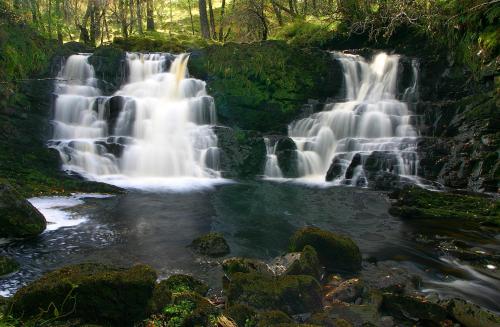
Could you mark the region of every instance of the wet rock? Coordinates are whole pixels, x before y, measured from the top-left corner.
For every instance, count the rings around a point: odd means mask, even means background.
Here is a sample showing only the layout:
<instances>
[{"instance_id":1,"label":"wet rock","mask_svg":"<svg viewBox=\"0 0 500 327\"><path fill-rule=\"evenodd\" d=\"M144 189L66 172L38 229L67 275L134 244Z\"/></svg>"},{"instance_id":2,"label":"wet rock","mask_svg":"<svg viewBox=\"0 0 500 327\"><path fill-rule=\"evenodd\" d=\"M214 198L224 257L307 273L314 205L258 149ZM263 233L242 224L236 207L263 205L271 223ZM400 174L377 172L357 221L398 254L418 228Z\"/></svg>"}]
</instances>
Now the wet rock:
<instances>
[{"instance_id":1,"label":"wet rock","mask_svg":"<svg viewBox=\"0 0 500 327\"><path fill-rule=\"evenodd\" d=\"M384 171L380 171L374 175L373 181L370 181L370 186L377 190L382 190L386 191L398 189L398 188L402 187L401 178L396 174Z\"/></svg>"},{"instance_id":2,"label":"wet rock","mask_svg":"<svg viewBox=\"0 0 500 327\"><path fill-rule=\"evenodd\" d=\"M360 153L356 153L353 158L351 162L346 171L345 176L346 179L352 179L355 171L358 166L362 165L362 157Z\"/></svg>"},{"instance_id":3,"label":"wet rock","mask_svg":"<svg viewBox=\"0 0 500 327\"><path fill-rule=\"evenodd\" d=\"M227 243L222 234L214 232L211 232L196 239L191 243L190 247L196 252L200 254L209 256L214 257L218 257L226 255L230 253L230 249Z\"/></svg>"},{"instance_id":4,"label":"wet rock","mask_svg":"<svg viewBox=\"0 0 500 327\"><path fill-rule=\"evenodd\" d=\"M380 263L364 265L361 274L361 278L368 288L378 290L384 292L390 292L400 294L406 292L415 290L419 286L421 282L419 277L412 274L405 269L395 266L395 263L391 262L378 262Z\"/></svg>"},{"instance_id":5,"label":"wet rock","mask_svg":"<svg viewBox=\"0 0 500 327\"><path fill-rule=\"evenodd\" d=\"M320 262L329 271L334 271L357 272L361 267L361 254L358 247L349 237L328 231L322 230L316 227L305 227L297 231L290 239L290 251L302 251L306 245L312 246L317 252Z\"/></svg>"},{"instance_id":6,"label":"wet rock","mask_svg":"<svg viewBox=\"0 0 500 327\"><path fill-rule=\"evenodd\" d=\"M185 292L188 291L197 293L201 295L201 296L205 296L209 290L209 286L205 283L196 279L192 276L181 274L176 274L171 276L166 280L162 281L165 287L173 293Z\"/></svg>"},{"instance_id":7,"label":"wet rock","mask_svg":"<svg viewBox=\"0 0 500 327\"><path fill-rule=\"evenodd\" d=\"M298 165L297 148L295 143L290 137L284 136L277 141L276 154L278 159L278 163L283 174L284 178L294 178L298 177Z\"/></svg>"},{"instance_id":8,"label":"wet rock","mask_svg":"<svg viewBox=\"0 0 500 327\"><path fill-rule=\"evenodd\" d=\"M258 322L257 326L259 327L263 327L272 326L279 324L287 324L292 323L294 322L292 318L291 318L285 313L281 311L277 310L274 310L270 311L264 311L258 314L257 318Z\"/></svg>"},{"instance_id":9,"label":"wet rock","mask_svg":"<svg viewBox=\"0 0 500 327\"><path fill-rule=\"evenodd\" d=\"M286 267L284 273L286 275L309 275L317 279L318 281L321 280L322 272L322 268L320 264L316 250L311 246L305 246L301 253L291 253L292 260L288 260L289 264L284 266Z\"/></svg>"},{"instance_id":10,"label":"wet rock","mask_svg":"<svg viewBox=\"0 0 500 327\"><path fill-rule=\"evenodd\" d=\"M172 292L169 285L166 280L165 280L155 285L152 296L151 300L151 304L150 313L160 313L165 307L171 303L172 297Z\"/></svg>"},{"instance_id":11,"label":"wet rock","mask_svg":"<svg viewBox=\"0 0 500 327\"><path fill-rule=\"evenodd\" d=\"M211 304L209 300L194 292L183 292L181 293L177 293L173 295L172 304L164 309L164 313L168 316L170 314L172 318L178 318L173 321L182 321L181 326L209 326L210 317L217 313L217 309ZM184 310L187 307L191 309L188 311Z\"/></svg>"},{"instance_id":12,"label":"wet rock","mask_svg":"<svg viewBox=\"0 0 500 327\"><path fill-rule=\"evenodd\" d=\"M142 265L135 266L129 269L122 269L99 264L86 263L65 267L46 274L36 281L20 289L13 298L11 312L16 317L28 318L40 315L40 309L49 310L46 317L52 317L51 306L55 306L60 314L83 319L88 322L99 323L109 323L124 326L131 326L136 321L143 319L146 315L155 284L156 278L156 272L148 266Z\"/></svg>"},{"instance_id":13,"label":"wet rock","mask_svg":"<svg viewBox=\"0 0 500 327\"><path fill-rule=\"evenodd\" d=\"M362 305L350 304L339 302L335 302L326 308L325 311L329 317L337 320L343 320L349 322L353 326L380 326L380 316L376 307L372 305Z\"/></svg>"},{"instance_id":14,"label":"wet rock","mask_svg":"<svg viewBox=\"0 0 500 327\"><path fill-rule=\"evenodd\" d=\"M414 295L399 295L388 293L383 294L383 310L397 317L415 322L416 321L430 321L438 324L448 319L448 314L445 306L426 300L425 298Z\"/></svg>"},{"instance_id":15,"label":"wet rock","mask_svg":"<svg viewBox=\"0 0 500 327\"><path fill-rule=\"evenodd\" d=\"M226 276L230 277L234 274L239 272L244 273L257 272L255 273L263 274L268 276L272 276L273 272L267 264L262 261L255 259L246 258L238 257L232 257L224 260L222 264L223 271L225 272Z\"/></svg>"},{"instance_id":16,"label":"wet rock","mask_svg":"<svg viewBox=\"0 0 500 327\"><path fill-rule=\"evenodd\" d=\"M441 304L446 305L449 314L461 324L467 327L489 327L500 326L500 317L499 315L482 308L474 304L465 301L460 299L453 299L442 302L444 303Z\"/></svg>"},{"instance_id":17,"label":"wet rock","mask_svg":"<svg viewBox=\"0 0 500 327\"><path fill-rule=\"evenodd\" d=\"M276 277L272 277L257 273L235 273L226 289L228 304L233 305L237 303L247 305L257 309L265 310L274 309L283 311L289 314L294 314L314 311L321 307L321 287L314 277L303 275L288 275Z\"/></svg>"},{"instance_id":18,"label":"wet rock","mask_svg":"<svg viewBox=\"0 0 500 327\"><path fill-rule=\"evenodd\" d=\"M343 168L342 161L337 155L333 160L327 172L325 179L327 181L332 181L341 177L342 175Z\"/></svg>"},{"instance_id":19,"label":"wet rock","mask_svg":"<svg viewBox=\"0 0 500 327\"><path fill-rule=\"evenodd\" d=\"M20 266L15 260L5 256L0 255L0 276L2 276L10 274L18 270L19 270Z\"/></svg>"},{"instance_id":20,"label":"wet rock","mask_svg":"<svg viewBox=\"0 0 500 327\"><path fill-rule=\"evenodd\" d=\"M325 299L331 301L338 301L350 303L355 301L362 296L362 293L364 288L364 284L361 280L357 278L353 278L342 282L337 286L325 294Z\"/></svg>"},{"instance_id":21,"label":"wet rock","mask_svg":"<svg viewBox=\"0 0 500 327\"><path fill-rule=\"evenodd\" d=\"M256 320L257 311L250 307L246 305L240 304L234 304L236 305L229 306L224 312L225 315L230 318L235 322L236 322L237 326L246 326L246 324Z\"/></svg>"},{"instance_id":22,"label":"wet rock","mask_svg":"<svg viewBox=\"0 0 500 327\"><path fill-rule=\"evenodd\" d=\"M121 85L125 75L124 62L125 56L125 52L118 48L111 46L101 46L95 50L88 60L90 64L94 67L95 75L99 80L99 88L104 91L105 94L113 94Z\"/></svg>"},{"instance_id":23,"label":"wet rock","mask_svg":"<svg viewBox=\"0 0 500 327\"><path fill-rule=\"evenodd\" d=\"M27 238L37 236L45 230L47 224L44 216L19 193L9 185L5 184L0 184L0 237L6 237Z\"/></svg>"}]
</instances>

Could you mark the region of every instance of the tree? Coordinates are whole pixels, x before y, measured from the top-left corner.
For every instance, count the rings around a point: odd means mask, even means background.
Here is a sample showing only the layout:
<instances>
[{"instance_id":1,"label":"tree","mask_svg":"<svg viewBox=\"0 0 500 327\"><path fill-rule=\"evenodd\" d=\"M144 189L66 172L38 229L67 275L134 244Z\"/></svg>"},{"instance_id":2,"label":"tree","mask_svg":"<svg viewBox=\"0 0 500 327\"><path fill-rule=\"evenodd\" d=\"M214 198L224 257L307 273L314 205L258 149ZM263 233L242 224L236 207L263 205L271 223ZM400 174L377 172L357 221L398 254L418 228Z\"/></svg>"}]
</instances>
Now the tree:
<instances>
[{"instance_id":1,"label":"tree","mask_svg":"<svg viewBox=\"0 0 500 327\"><path fill-rule=\"evenodd\" d=\"M210 33L206 5L206 1L204 0L198 0L199 6L200 26L201 30L201 34L203 38L208 39L210 38Z\"/></svg>"},{"instance_id":2,"label":"tree","mask_svg":"<svg viewBox=\"0 0 500 327\"><path fill-rule=\"evenodd\" d=\"M147 0L146 5L147 5L146 12L146 16L147 30L149 31L153 31L155 30L154 13L154 5L153 0Z\"/></svg>"},{"instance_id":3,"label":"tree","mask_svg":"<svg viewBox=\"0 0 500 327\"><path fill-rule=\"evenodd\" d=\"M143 34L142 19L142 11L141 4L142 0L136 0L136 7L137 25L137 29L139 34L141 35Z\"/></svg>"}]
</instances>

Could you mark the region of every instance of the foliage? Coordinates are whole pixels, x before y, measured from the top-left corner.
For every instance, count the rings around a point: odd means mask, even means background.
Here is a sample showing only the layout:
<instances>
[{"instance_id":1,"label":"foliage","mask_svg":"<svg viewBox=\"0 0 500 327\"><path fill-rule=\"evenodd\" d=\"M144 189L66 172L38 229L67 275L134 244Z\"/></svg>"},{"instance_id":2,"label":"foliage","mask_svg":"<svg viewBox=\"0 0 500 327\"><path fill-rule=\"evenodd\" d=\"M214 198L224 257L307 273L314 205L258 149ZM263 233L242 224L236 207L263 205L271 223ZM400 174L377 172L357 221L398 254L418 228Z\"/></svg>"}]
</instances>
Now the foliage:
<instances>
[{"instance_id":1,"label":"foliage","mask_svg":"<svg viewBox=\"0 0 500 327\"><path fill-rule=\"evenodd\" d=\"M298 18L279 29L274 37L277 39L281 39L294 46L308 47L312 46L321 47L328 46L331 42L333 34L336 32L340 22L327 23L317 19L312 19L306 20Z\"/></svg>"}]
</instances>

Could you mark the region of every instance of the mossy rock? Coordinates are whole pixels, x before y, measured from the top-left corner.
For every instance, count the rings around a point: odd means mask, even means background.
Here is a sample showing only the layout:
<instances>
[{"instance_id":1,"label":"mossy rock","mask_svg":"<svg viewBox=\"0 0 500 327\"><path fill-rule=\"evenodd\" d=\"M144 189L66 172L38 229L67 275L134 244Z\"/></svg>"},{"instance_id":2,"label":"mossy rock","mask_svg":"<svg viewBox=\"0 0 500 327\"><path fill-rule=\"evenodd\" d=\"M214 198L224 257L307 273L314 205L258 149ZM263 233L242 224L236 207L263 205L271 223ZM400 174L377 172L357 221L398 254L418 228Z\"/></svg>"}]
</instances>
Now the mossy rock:
<instances>
[{"instance_id":1,"label":"mossy rock","mask_svg":"<svg viewBox=\"0 0 500 327\"><path fill-rule=\"evenodd\" d=\"M239 326L254 326L256 322L257 311L249 306L242 304L235 304L228 307L224 312L225 315L233 320Z\"/></svg>"},{"instance_id":2,"label":"mossy rock","mask_svg":"<svg viewBox=\"0 0 500 327\"><path fill-rule=\"evenodd\" d=\"M20 289L13 297L11 311L15 317L26 319L32 317L53 318L53 312L56 308L60 316L80 318L86 322L108 324L123 326L129 326L145 317L147 312L149 302L152 296L157 276L155 271L151 267L144 265L135 266L129 269L116 268L100 264L85 263L66 267L46 274L36 281Z\"/></svg>"},{"instance_id":3,"label":"mossy rock","mask_svg":"<svg viewBox=\"0 0 500 327\"><path fill-rule=\"evenodd\" d=\"M163 309L163 314L166 319L165 320L169 322L168 326L208 326L211 319L217 316L218 311L207 299L195 292L182 292L173 294L171 304Z\"/></svg>"},{"instance_id":4,"label":"mossy rock","mask_svg":"<svg viewBox=\"0 0 500 327\"><path fill-rule=\"evenodd\" d=\"M193 241L190 246L194 251L200 254L209 256L214 257L218 257L226 255L230 253L230 250L229 246L221 233L212 232L205 235L199 237L194 240Z\"/></svg>"},{"instance_id":5,"label":"mossy rock","mask_svg":"<svg viewBox=\"0 0 500 327\"><path fill-rule=\"evenodd\" d=\"M255 259L246 258L240 257L234 257L223 260L222 266L224 273L229 277L238 272L243 273L248 273L253 272L270 276L274 275L269 267L265 262Z\"/></svg>"},{"instance_id":6,"label":"mossy rock","mask_svg":"<svg viewBox=\"0 0 500 327\"><path fill-rule=\"evenodd\" d=\"M20 266L15 260L5 256L0 255L0 276L4 276L5 275L10 274L18 270L19 270Z\"/></svg>"},{"instance_id":7,"label":"mossy rock","mask_svg":"<svg viewBox=\"0 0 500 327\"><path fill-rule=\"evenodd\" d=\"M278 324L287 323L292 323L294 322L292 318L291 318L285 313L281 311L277 310L272 310L270 311L264 311L258 314L257 318L258 322L257 326L260 327L275 326Z\"/></svg>"},{"instance_id":8,"label":"mossy rock","mask_svg":"<svg viewBox=\"0 0 500 327\"><path fill-rule=\"evenodd\" d=\"M322 269L319 261L317 251L311 246L306 244L300 254L299 259L294 261L288 268L285 272L285 274L290 275L309 275L315 278L320 282L322 275Z\"/></svg>"},{"instance_id":9,"label":"mossy rock","mask_svg":"<svg viewBox=\"0 0 500 327\"><path fill-rule=\"evenodd\" d=\"M19 193L13 188L6 184L0 184L0 237L15 237L24 238L37 236L45 230L47 224L44 216Z\"/></svg>"},{"instance_id":10,"label":"mossy rock","mask_svg":"<svg viewBox=\"0 0 500 327\"><path fill-rule=\"evenodd\" d=\"M283 311L290 314L309 312L315 311L321 308L322 299L321 294L321 287L314 277L303 275L296 275L272 277L253 272L254 273L236 273L232 275L232 279L227 287L226 292L229 305L233 305L238 303L247 305L257 309L264 310L274 309Z\"/></svg>"},{"instance_id":11,"label":"mossy rock","mask_svg":"<svg viewBox=\"0 0 500 327\"><path fill-rule=\"evenodd\" d=\"M210 287L205 283L196 279L192 276L181 274L176 274L171 276L166 280L161 282L160 284L164 284L166 288L167 288L173 293L177 293L189 291L198 293L202 296L206 295Z\"/></svg>"},{"instance_id":12,"label":"mossy rock","mask_svg":"<svg viewBox=\"0 0 500 327\"><path fill-rule=\"evenodd\" d=\"M433 322L438 324L448 318L448 314L445 307L436 303L431 302L418 296L406 295L397 295L389 293L385 293L383 296L382 310L402 319L409 319L412 321L416 320Z\"/></svg>"},{"instance_id":13,"label":"mossy rock","mask_svg":"<svg viewBox=\"0 0 500 327\"><path fill-rule=\"evenodd\" d=\"M460 194L430 191L416 187L408 187L395 192L390 196L396 199L389 211L393 215L407 219L463 219L481 222L486 222L500 227L500 206L497 200L491 199L482 195Z\"/></svg>"},{"instance_id":14,"label":"mossy rock","mask_svg":"<svg viewBox=\"0 0 500 327\"><path fill-rule=\"evenodd\" d=\"M96 78L98 78L100 82L99 87L107 94L111 94L119 88L125 77L125 68L124 66L125 52L121 49L111 46L101 46L95 50L95 52L89 57L88 61L94 68Z\"/></svg>"},{"instance_id":15,"label":"mossy rock","mask_svg":"<svg viewBox=\"0 0 500 327\"><path fill-rule=\"evenodd\" d=\"M151 301L151 305L150 312L153 313L160 313L163 309L163 308L167 306L171 303L172 299L172 292L169 285L165 279L159 283L155 285Z\"/></svg>"},{"instance_id":16,"label":"mossy rock","mask_svg":"<svg viewBox=\"0 0 500 327\"><path fill-rule=\"evenodd\" d=\"M328 271L343 271L351 273L356 272L361 268L361 254L357 245L348 237L333 232L322 230L316 227L305 227L295 232L290 241L290 250L294 252L301 251L308 245L313 247L317 252L320 261Z\"/></svg>"},{"instance_id":17,"label":"mossy rock","mask_svg":"<svg viewBox=\"0 0 500 327\"><path fill-rule=\"evenodd\" d=\"M489 327L500 326L500 315L494 313L482 308L477 305L468 302L461 299L453 299L445 301L446 308L449 314L456 320L461 324L467 327Z\"/></svg>"}]
</instances>

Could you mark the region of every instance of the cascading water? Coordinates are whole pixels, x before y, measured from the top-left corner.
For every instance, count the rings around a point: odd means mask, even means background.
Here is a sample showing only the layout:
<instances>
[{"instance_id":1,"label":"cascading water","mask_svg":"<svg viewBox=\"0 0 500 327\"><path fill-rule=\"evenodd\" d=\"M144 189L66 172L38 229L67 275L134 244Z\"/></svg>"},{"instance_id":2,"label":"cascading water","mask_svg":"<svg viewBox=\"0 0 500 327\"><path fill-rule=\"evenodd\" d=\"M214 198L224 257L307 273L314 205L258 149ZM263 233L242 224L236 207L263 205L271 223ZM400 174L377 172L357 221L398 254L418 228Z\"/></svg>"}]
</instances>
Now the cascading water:
<instances>
[{"instance_id":1,"label":"cascading water","mask_svg":"<svg viewBox=\"0 0 500 327\"><path fill-rule=\"evenodd\" d=\"M273 144L269 138L265 137L264 140L266 148L266 162L265 166L264 175L267 178L283 178L283 175L278 163L278 159L276 155L276 150L278 143L276 142Z\"/></svg>"},{"instance_id":2,"label":"cascading water","mask_svg":"<svg viewBox=\"0 0 500 327\"><path fill-rule=\"evenodd\" d=\"M194 178L220 178L218 157L217 138L212 129L216 119L214 99L206 94L205 82L188 77L187 68L188 55L148 54L129 53L126 58L128 69L128 82L111 97L102 96L97 86L93 68L88 62L88 54L72 55L67 61L60 73L56 89L57 98L55 102L54 137L48 144L59 150L65 169L76 172L92 179L112 182L116 179L129 179Z\"/></svg>"},{"instance_id":3,"label":"cascading water","mask_svg":"<svg viewBox=\"0 0 500 327\"><path fill-rule=\"evenodd\" d=\"M289 127L289 135L298 147L298 167L299 175L305 178L319 179L324 180L332 162L338 166L336 181L341 182L348 180L354 185L361 179L366 182L364 164L371 155L380 158L378 167L403 176L416 176L418 163L416 151L416 141L417 133L411 122L413 116L407 103L397 100L397 84L399 57L396 55L378 54L371 63L367 63L361 56L334 53L343 68L346 97L345 102L327 104L324 111L294 122ZM404 92L407 99L417 90L417 79L414 75L414 84ZM415 71L417 65L413 65Z\"/></svg>"}]
</instances>

